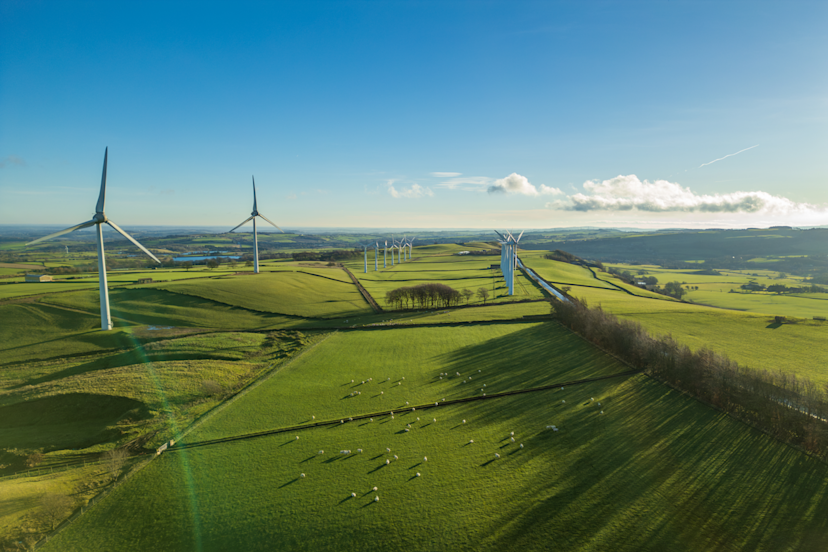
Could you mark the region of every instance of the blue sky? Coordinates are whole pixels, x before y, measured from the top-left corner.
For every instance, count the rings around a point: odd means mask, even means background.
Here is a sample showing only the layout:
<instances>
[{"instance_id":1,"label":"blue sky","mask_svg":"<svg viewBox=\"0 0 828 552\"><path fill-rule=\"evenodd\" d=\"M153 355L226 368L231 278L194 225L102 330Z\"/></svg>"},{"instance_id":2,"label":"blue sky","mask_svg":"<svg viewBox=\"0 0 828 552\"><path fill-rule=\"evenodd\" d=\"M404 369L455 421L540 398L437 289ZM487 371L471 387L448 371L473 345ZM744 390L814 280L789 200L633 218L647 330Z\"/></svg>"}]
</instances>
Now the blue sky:
<instances>
[{"instance_id":1,"label":"blue sky","mask_svg":"<svg viewBox=\"0 0 828 552\"><path fill-rule=\"evenodd\" d=\"M261 212L283 226L546 228L565 226L738 226L828 224L828 2L135 2L48 2L5 0L0 5L0 223L80 223L93 214L104 148L110 147L107 214L120 224L237 225L251 210L250 176L256 175Z\"/></svg>"}]
</instances>

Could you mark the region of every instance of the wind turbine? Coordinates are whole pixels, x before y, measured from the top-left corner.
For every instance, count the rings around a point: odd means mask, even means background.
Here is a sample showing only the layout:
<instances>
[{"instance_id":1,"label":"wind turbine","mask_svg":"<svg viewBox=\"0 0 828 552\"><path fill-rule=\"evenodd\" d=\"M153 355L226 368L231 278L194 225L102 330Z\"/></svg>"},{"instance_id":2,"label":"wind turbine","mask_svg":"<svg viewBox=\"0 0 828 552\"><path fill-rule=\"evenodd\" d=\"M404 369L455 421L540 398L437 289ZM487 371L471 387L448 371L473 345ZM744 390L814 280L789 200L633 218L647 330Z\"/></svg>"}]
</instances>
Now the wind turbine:
<instances>
[{"instance_id":1,"label":"wind turbine","mask_svg":"<svg viewBox=\"0 0 828 552\"><path fill-rule=\"evenodd\" d=\"M387 243L387 238L384 243L384 269L387 268L387 252L388 248Z\"/></svg>"},{"instance_id":2,"label":"wind turbine","mask_svg":"<svg viewBox=\"0 0 828 552\"><path fill-rule=\"evenodd\" d=\"M26 244L27 246L47 240L78 230L96 225L100 301L101 323L101 329L107 331L113 328L110 313L104 249L102 233L102 226L105 222L148 255L156 262L161 263L155 256L113 222L106 217L104 210L105 205L108 147L105 150L105 156L103 165L101 185L95 214L91 220L33 241Z\"/></svg>"},{"instance_id":3,"label":"wind turbine","mask_svg":"<svg viewBox=\"0 0 828 552\"><path fill-rule=\"evenodd\" d=\"M363 247L364 251L364 273L367 273L367 248L371 245L369 244L356 243L359 247Z\"/></svg>"},{"instance_id":4,"label":"wind turbine","mask_svg":"<svg viewBox=\"0 0 828 552\"><path fill-rule=\"evenodd\" d=\"M411 239L410 239L407 244L408 248L408 260L410 261L412 257L413 248L413 241L417 238L415 237Z\"/></svg>"},{"instance_id":5,"label":"wind turbine","mask_svg":"<svg viewBox=\"0 0 828 552\"><path fill-rule=\"evenodd\" d=\"M284 231L277 225L258 212L257 205L255 183L255 178L252 176L253 184L254 202L253 209L251 216L228 232L232 232L252 220L253 222L254 246L254 273L259 274L259 264L258 249L257 232L256 217L259 217L272 225L284 233Z\"/></svg>"},{"instance_id":6,"label":"wind turbine","mask_svg":"<svg viewBox=\"0 0 828 552\"><path fill-rule=\"evenodd\" d=\"M378 271L378 242L375 242L375 271Z\"/></svg>"},{"instance_id":7,"label":"wind turbine","mask_svg":"<svg viewBox=\"0 0 828 552\"><path fill-rule=\"evenodd\" d=\"M516 239L509 231L505 231L505 235L495 231L503 240L498 240L501 245L501 270L507 285L509 295L514 295L514 275L516 267L517 251L519 241L525 231L522 231Z\"/></svg>"},{"instance_id":8,"label":"wind turbine","mask_svg":"<svg viewBox=\"0 0 828 552\"><path fill-rule=\"evenodd\" d=\"M392 267L394 267L395 263L395 256L394 249L396 246L396 242L392 234L392 245L390 249L391 249L391 257Z\"/></svg>"}]
</instances>

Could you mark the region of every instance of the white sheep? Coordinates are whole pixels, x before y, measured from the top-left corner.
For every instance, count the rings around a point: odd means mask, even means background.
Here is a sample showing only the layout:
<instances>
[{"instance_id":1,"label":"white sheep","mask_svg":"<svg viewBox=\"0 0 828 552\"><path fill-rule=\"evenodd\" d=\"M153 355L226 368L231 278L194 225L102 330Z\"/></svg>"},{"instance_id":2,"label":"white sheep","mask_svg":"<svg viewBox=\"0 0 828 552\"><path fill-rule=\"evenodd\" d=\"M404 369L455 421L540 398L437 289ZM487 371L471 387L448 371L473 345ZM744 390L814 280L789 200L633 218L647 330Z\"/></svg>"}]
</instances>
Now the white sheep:
<instances>
[{"instance_id":1,"label":"white sheep","mask_svg":"<svg viewBox=\"0 0 828 552\"><path fill-rule=\"evenodd\" d=\"M398 385L401 385L401 382L398 382Z\"/></svg>"},{"instance_id":2,"label":"white sheep","mask_svg":"<svg viewBox=\"0 0 828 552\"><path fill-rule=\"evenodd\" d=\"M390 460L388 459L386 459L386 465L390 465Z\"/></svg>"},{"instance_id":3,"label":"white sheep","mask_svg":"<svg viewBox=\"0 0 828 552\"><path fill-rule=\"evenodd\" d=\"M352 378L351 383L354 383L354 381Z\"/></svg>"},{"instance_id":4,"label":"white sheep","mask_svg":"<svg viewBox=\"0 0 828 552\"><path fill-rule=\"evenodd\" d=\"M556 432L558 432L558 428L557 427L553 427L553 431Z\"/></svg>"},{"instance_id":5,"label":"white sheep","mask_svg":"<svg viewBox=\"0 0 828 552\"><path fill-rule=\"evenodd\" d=\"M565 403L565 400L562 400L562 403Z\"/></svg>"},{"instance_id":6,"label":"white sheep","mask_svg":"<svg viewBox=\"0 0 828 552\"><path fill-rule=\"evenodd\" d=\"M369 418L369 422L373 422L373 418Z\"/></svg>"},{"instance_id":7,"label":"white sheep","mask_svg":"<svg viewBox=\"0 0 828 552\"><path fill-rule=\"evenodd\" d=\"M515 441L514 437L511 437L510 439L513 444Z\"/></svg>"},{"instance_id":8,"label":"white sheep","mask_svg":"<svg viewBox=\"0 0 828 552\"><path fill-rule=\"evenodd\" d=\"M417 416L416 421L420 421L420 418L418 417Z\"/></svg>"},{"instance_id":9,"label":"white sheep","mask_svg":"<svg viewBox=\"0 0 828 552\"><path fill-rule=\"evenodd\" d=\"M601 406L601 404L599 401L598 406Z\"/></svg>"},{"instance_id":10,"label":"white sheep","mask_svg":"<svg viewBox=\"0 0 828 552\"><path fill-rule=\"evenodd\" d=\"M324 451L323 450L319 450L318 454L322 455L323 453L324 455Z\"/></svg>"},{"instance_id":11,"label":"white sheep","mask_svg":"<svg viewBox=\"0 0 828 552\"><path fill-rule=\"evenodd\" d=\"M426 462L428 461L428 459L426 455L423 460Z\"/></svg>"},{"instance_id":12,"label":"white sheep","mask_svg":"<svg viewBox=\"0 0 828 552\"><path fill-rule=\"evenodd\" d=\"M385 392L381 391L381 395L384 395L384 393Z\"/></svg>"},{"instance_id":13,"label":"white sheep","mask_svg":"<svg viewBox=\"0 0 828 552\"><path fill-rule=\"evenodd\" d=\"M480 373L481 371L479 368L478 372Z\"/></svg>"},{"instance_id":14,"label":"white sheep","mask_svg":"<svg viewBox=\"0 0 828 552\"><path fill-rule=\"evenodd\" d=\"M497 459L501 458L500 457L499 453L495 453L495 458Z\"/></svg>"},{"instance_id":15,"label":"white sheep","mask_svg":"<svg viewBox=\"0 0 828 552\"><path fill-rule=\"evenodd\" d=\"M389 452L390 454L391 450L390 448L386 448L387 452Z\"/></svg>"},{"instance_id":16,"label":"white sheep","mask_svg":"<svg viewBox=\"0 0 828 552\"><path fill-rule=\"evenodd\" d=\"M469 442L469 444L473 444L474 442L472 438Z\"/></svg>"},{"instance_id":17,"label":"white sheep","mask_svg":"<svg viewBox=\"0 0 828 552\"><path fill-rule=\"evenodd\" d=\"M481 395L485 397L487 395L484 393Z\"/></svg>"},{"instance_id":18,"label":"white sheep","mask_svg":"<svg viewBox=\"0 0 828 552\"><path fill-rule=\"evenodd\" d=\"M357 496L355 492L354 494L352 491L351 496L351 497L355 498Z\"/></svg>"},{"instance_id":19,"label":"white sheep","mask_svg":"<svg viewBox=\"0 0 828 552\"><path fill-rule=\"evenodd\" d=\"M486 387L486 385L484 382L483 387Z\"/></svg>"},{"instance_id":20,"label":"white sheep","mask_svg":"<svg viewBox=\"0 0 828 552\"><path fill-rule=\"evenodd\" d=\"M518 446L522 449L524 448L524 445L522 443Z\"/></svg>"},{"instance_id":21,"label":"white sheep","mask_svg":"<svg viewBox=\"0 0 828 552\"><path fill-rule=\"evenodd\" d=\"M472 377L470 376L469 375L468 380L472 380Z\"/></svg>"},{"instance_id":22,"label":"white sheep","mask_svg":"<svg viewBox=\"0 0 828 552\"><path fill-rule=\"evenodd\" d=\"M433 418L433 423L436 423L437 422L436 418Z\"/></svg>"},{"instance_id":23,"label":"white sheep","mask_svg":"<svg viewBox=\"0 0 828 552\"><path fill-rule=\"evenodd\" d=\"M300 475L301 478L304 478L305 476L304 472L303 474L302 472Z\"/></svg>"},{"instance_id":24,"label":"white sheep","mask_svg":"<svg viewBox=\"0 0 828 552\"><path fill-rule=\"evenodd\" d=\"M353 421L353 418L351 417L349 417L349 421Z\"/></svg>"},{"instance_id":25,"label":"white sheep","mask_svg":"<svg viewBox=\"0 0 828 552\"><path fill-rule=\"evenodd\" d=\"M418 471L416 474L416 477L420 477L420 473Z\"/></svg>"},{"instance_id":26,"label":"white sheep","mask_svg":"<svg viewBox=\"0 0 828 552\"><path fill-rule=\"evenodd\" d=\"M344 422L344 420L339 421L341 422L342 425Z\"/></svg>"},{"instance_id":27,"label":"white sheep","mask_svg":"<svg viewBox=\"0 0 828 552\"><path fill-rule=\"evenodd\" d=\"M408 405L409 405L409 403L407 400L405 404Z\"/></svg>"},{"instance_id":28,"label":"white sheep","mask_svg":"<svg viewBox=\"0 0 828 552\"><path fill-rule=\"evenodd\" d=\"M414 408L413 406L411 409L412 412L416 410L415 406Z\"/></svg>"},{"instance_id":29,"label":"white sheep","mask_svg":"<svg viewBox=\"0 0 828 552\"><path fill-rule=\"evenodd\" d=\"M405 377L404 376L400 379L405 380Z\"/></svg>"},{"instance_id":30,"label":"white sheep","mask_svg":"<svg viewBox=\"0 0 828 552\"><path fill-rule=\"evenodd\" d=\"M376 492L378 489L375 485L373 488L373 492L374 491Z\"/></svg>"},{"instance_id":31,"label":"white sheep","mask_svg":"<svg viewBox=\"0 0 828 552\"><path fill-rule=\"evenodd\" d=\"M600 414L603 414L605 412L601 411Z\"/></svg>"},{"instance_id":32,"label":"white sheep","mask_svg":"<svg viewBox=\"0 0 828 552\"><path fill-rule=\"evenodd\" d=\"M512 436L514 436L514 431L513 431L509 434Z\"/></svg>"},{"instance_id":33,"label":"white sheep","mask_svg":"<svg viewBox=\"0 0 828 552\"><path fill-rule=\"evenodd\" d=\"M465 425L466 421L465 418L464 420L463 418L462 423L464 423Z\"/></svg>"},{"instance_id":34,"label":"white sheep","mask_svg":"<svg viewBox=\"0 0 828 552\"><path fill-rule=\"evenodd\" d=\"M296 436L296 440L299 440L299 436Z\"/></svg>"},{"instance_id":35,"label":"white sheep","mask_svg":"<svg viewBox=\"0 0 828 552\"><path fill-rule=\"evenodd\" d=\"M457 374L455 375L460 376L460 373L458 372L455 373Z\"/></svg>"},{"instance_id":36,"label":"white sheep","mask_svg":"<svg viewBox=\"0 0 828 552\"><path fill-rule=\"evenodd\" d=\"M410 423L406 425L408 426L406 427L411 428L411 424Z\"/></svg>"},{"instance_id":37,"label":"white sheep","mask_svg":"<svg viewBox=\"0 0 828 552\"><path fill-rule=\"evenodd\" d=\"M561 387L562 392L564 389L564 387Z\"/></svg>"},{"instance_id":38,"label":"white sheep","mask_svg":"<svg viewBox=\"0 0 828 552\"><path fill-rule=\"evenodd\" d=\"M407 428L404 429L405 432L409 432L410 430Z\"/></svg>"},{"instance_id":39,"label":"white sheep","mask_svg":"<svg viewBox=\"0 0 828 552\"><path fill-rule=\"evenodd\" d=\"M374 502L379 502L379 497L377 496L375 496Z\"/></svg>"},{"instance_id":40,"label":"white sheep","mask_svg":"<svg viewBox=\"0 0 828 552\"><path fill-rule=\"evenodd\" d=\"M391 418L392 420L396 418L392 415Z\"/></svg>"},{"instance_id":41,"label":"white sheep","mask_svg":"<svg viewBox=\"0 0 828 552\"><path fill-rule=\"evenodd\" d=\"M466 382L466 380L462 380L464 381L461 383L465 384Z\"/></svg>"},{"instance_id":42,"label":"white sheep","mask_svg":"<svg viewBox=\"0 0 828 552\"><path fill-rule=\"evenodd\" d=\"M396 455L394 455L394 459L397 460L398 460L398 456Z\"/></svg>"},{"instance_id":43,"label":"white sheep","mask_svg":"<svg viewBox=\"0 0 828 552\"><path fill-rule=\"evenodd\" d=\"M439 378L441 381L443 379L441 375Z\"/></svg>"},{"instance_id":44,"label":"white sheep","mask_svg":"<svg viewBox=\"0 0 828 552\"><path fill-rule=\"evenodd\" d=\"M592 401L590 402L594 402L594 398L589 399Z\"/></svg>"},{"instance_id":45,"label":"white sheep","mask_svg":"<svg viewBox=\"0 0 828 552\"><path fill-rule=\"evenodd\" d=\"M312 415L312 419L315 420L315 415Z\"/></svg>"},{"instance_id":46,"label":"white sheep","mask_svg":"<svg viewBox=\"0 0 828 552\"><path fill-rule=\"evenodd\" d=\"M357 448L357 453L362 453L363 451L360 447L358 450Z\"/></svg>"}]
</instances>

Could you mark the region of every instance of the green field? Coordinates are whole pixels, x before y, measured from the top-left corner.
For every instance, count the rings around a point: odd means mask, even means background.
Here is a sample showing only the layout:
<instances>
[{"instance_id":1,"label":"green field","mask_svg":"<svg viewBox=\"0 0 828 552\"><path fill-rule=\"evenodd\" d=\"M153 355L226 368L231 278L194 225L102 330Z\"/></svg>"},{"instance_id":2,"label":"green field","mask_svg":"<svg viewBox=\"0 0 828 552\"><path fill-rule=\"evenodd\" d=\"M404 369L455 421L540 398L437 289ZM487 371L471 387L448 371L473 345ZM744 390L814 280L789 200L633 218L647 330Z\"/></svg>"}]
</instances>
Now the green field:
<instances>
[{"instance_id":1,"label":"green field","mask_svg":"<svg viewBox=\"0 0 828 552\"><path fill-rule=\"evenodd\" d=\"M44 550L149 550L343 550L548 550L550 541L564 550L818 550L823 546L828 508L828 468L644 376L633 376L523 395L410 411L361 420L164 454L49 542ZM382 377L407 375L393 401L401 405L405 398L429 401L443 394L463 393L463 383L435 379L441 371L462 368L495 387L557 381L595 369L601 374L619 372L626 368L553 324L444 330L440 341L417 346L418 341L382 339L374 362L364 352L372 343L363 333L332 336L205 423L188 441L302 421L335 419L372 410L377 390L394 386ZM366 377L378 376L369 383L351 386L349 376ZM330 357L361 359L360 364L330 363ZM537 333L550 337L527 351L521 348L536 341ZM367 389L359 399L349 397L351 389ZM585 355L593 364L569 365ZM561 431L545 429L554 423Z\"/></svg>"},{"instance_id":2,"label":"green field","mask_svg":"<svg viewBox=\"0 0 828 552\"><path fill-rule=\"evenodd\" d=\"M757 314L693 304L631 296L623 292L582 286L572 286L569 293L594 307L599 305L607 311L623 318L636 321L652 333L670 336L693 349L705 348L724 353L737 362L752 368L793 372L810 378L819 383L828 383L828 368L824 363L828 350L828 324L810 320L800 320L793 323L775 324L772 314ZM553 281L559 272L554 265L538 267L538 273L543 277ZM721 295L749 299L763 296L758 294L742 295L722 293ZM557 262L567 270L570 265ZM781 299L797 300L782 295ZM531 269L535 263L528 261Z\"/></svg>"}]
</instances>

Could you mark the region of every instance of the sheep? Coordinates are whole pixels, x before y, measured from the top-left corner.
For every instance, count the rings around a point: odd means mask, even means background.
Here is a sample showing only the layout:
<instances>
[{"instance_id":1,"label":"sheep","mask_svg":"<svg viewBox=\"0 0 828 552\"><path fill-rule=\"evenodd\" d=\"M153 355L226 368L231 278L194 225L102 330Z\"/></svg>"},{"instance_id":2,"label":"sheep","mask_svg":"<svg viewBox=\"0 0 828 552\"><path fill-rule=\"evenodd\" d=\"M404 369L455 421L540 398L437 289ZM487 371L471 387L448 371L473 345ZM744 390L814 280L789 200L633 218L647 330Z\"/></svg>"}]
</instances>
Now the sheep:
<instances>
[{"instance_id":1,"label":"sheep","mask_svg":"<svg viewBox=\"0 0 828 552\"><path fill-rule=\"evenodd\" d=\"M398 385L401 385L401 382L398 382Z\"/></svg>"},{"instance_id":2,"label":"sheep","mask_svg":"<svg viewBox=\"0 0 828 552\"><path fill-rule=\"evenodd\" d=\"M315 420L315 415L312 415L312 420Z\"/></svg>"},{"instance_id":3,"label":"sheep","mask_svg":"<svg viewBox=\"0 0 828 552\"><path fill-rule=\"evenodd\" d=\"M390 381L391 378L389 376L386 381Z\"/></svg>"},{"instance_id":4,"label":"sheep","mask_svg":"<svg viewBox=\"0 0 828 552\"><path fill-rule=\"evenodd\" d=\"M495 453L495 458L497 459L501 458L500 457L499 453Z\"/></svg>"},{"instance_id":5,"label":"sheep","mask_svg":"<svg viewBox=\"0 0 828 552\"><path fill-rule=\"evenodd\" d=\"M361 453L364 451L360 448L358 448L357 451L357 453Z\"/></svg>"},{"instance_id":6,"label":"sheep","mask_svg":"<svg viewBox=\"0 0 828 552\"><path fill-rule=\"evenodd\" d=\"M416 477L420 477L420 473L418 471L416 474Z\"/></svg>"},{"instance_id":7,"label":"sheep","mask_svg":"<svg viewBox=\"0 0 828 552\"><path fill-rule=\"evenodd\" d=\"M387 452L389 452L390 454L391 450L390 448L386 448Z\"/></svg>"},{"instance_id":8,"label":"sheep","mask_svg":"<svg viewBox=\"0 0 828 552\"><path fill-rule=\"evenodd\" d=\"M522 443L519 445L520 449L523 449L524 447L524 446Z\"/></svg>"},{"instance_id":9,"label":"sheep","mask_svg":"<svg viewBox=\"0 0 828 552\"><path fill-rule=\"evenodd\" d=\"M388 459L386 459L386 465L390 465L390 460Z\"/></svg>"},{"instance_id":10,"label":"sheep","mask_svg":"<svg viewBox=\"0 0 828 552\"><path fill-rule=\"evenodd\" d=\"M593 402L594 402L594 398L591 398L590 401Z\"/></svg>"},{"instance_id":11,"label":"sheep","mask_svg":"<svg viewBox=\"0 0 828 552\"><path fill-rule=\"evenodd\" d=\"M441 381L443 379L441 375L439 378Z\"/></svg>"},{"instance_id":12,"label":"sheep","mask_svg":"<svg viewBox=\"0 0 828 552\"><path fill-rule=\"evenodd\" d=\"M296 436L295 439L298 440L299 440L299 436Z\"/></svg>"},{"instance_id":13,"label":"sheep","mask_svg":"<svg viewBox=\"0 0 828 552\"><path fill-rule=\"evenodd\" d=\"M343 424L344 424L344 420L341 420L340 423Z\"/></svg>"},{"instance_id":14,"label":"sheep","mask_svg":"<svg viewBox=\"0 0 828 552\"><path fill-rule=\"evenodd\" d=\"M445 402L446 399L444 398L442 398L442 402Z\"/></svg>"},{"instance_id":15,"label":"sheep","mask_svg":"<svg viewBox=\"0 0 828 552\"><path fill-rule=\"evenodd\" d=\"M425 462L429 461L428 460L427 456L424 456L423 461Z\"/></svg>"},{"instance_id":16,"label":"sheep","mask_svg":"<svg viewBox=\"0 0 828 552\"><path fill-rule=\"evenodd\" d=\"M557 427L553 427L553 431L556 432L558 432L559 429Z\"/></svg>"},{"instance_id":17,"label":"sheep","mask_svg":"<svg viewBox=\"0 0 828 552\"><path fill-rule=\"evenodd\" d=\"M469 375L468 380L471 380L473 378L470 376Z\"/></svg>"},{"instance_id":18,"label":"sheep","mask_svg":"<svg viewBox=\"0 0 828 552\"><path fill-rule=\"evenodd\" d=\"M457 374L455 375L460 376L460 373L458 372L455 373Z\"/></svg>"},{"instance_id":19,"label":"sheep","mask_svg":"<svg viewBox=\"0 0 828 552\"><path fill-rule=\"evenodd\" d=\"M407 428L404 429L405 432L409 432L410 430Z\"/></svg>"},{"instance_id":20,"label":"sheep","mask_svg":"<svg viewBox=\"0 0 828 552\"><path fill-rule=\"evenodd\" d=\"M461 383L465 384L466 382L466 380L462 380L464 381Z\"/></svg>"},{"instance_id":21,"label":"sheep","mask_svg":"<svg viewBox=\"0 0 828 552\"><path fill-rule=\"evenodd\" d=\"M514 436L514 431L513 431L509 434L512 436Z\"/></svg>"},{"instance_id":22,"label":"sheep","mask_svg":"<svg viewBox=\"0 0 828 552\"><path fill-rule=\"evenodd\" d=\"M409 405L409 403L407 400L405 404L408 405Z\"/></svg>"},{"instance_id":23,"label":"sheep","mask_svg":"<svg viewBox=\"0 0 828 552\"><path fill-rule=\"evenodd\" d=\"M406 427L411 428L411 424L410 423L406 425L408 426Z\"/></svg>"},{"instance_id":24,"label":"sheep","mask_svg":"<svg viewBox=\"0 0 828 552\"><path fill-rule=\"evenodd\" d=\"M303 478L305 477L305 474L304 473L300 473L300 477Z\"/></svg>"},{"instance_id":25,"label":"sheep","mask_svg":"<svg viewBox=\"0 0 828 552\"><path fill-rule=\"evenodd\" d=\"M485 397L487 395L484 393L481 395Z\"/></svg>"},{"instance_id":26,"label":"sheep","mask_svg":"<svg viewBox=\"0 0 828 552\"><path fill-rule=\"evenodd\" d=\"M379 497L377 496L375 496L374 502L379 502Z\"/></svg>"},{"instance_id":27,"label":"sheep","mask_svg":"<svg viewBox=\"0 0 828 552\"><path fill-rule=\"evenodd\" d=\"M465 418L464 420L463 418L462 423L464 423L465 425L466 421Z\"/></svg>"},{"instance_id":28,"label":"sheep","mask_svg":"<svg viewBox=\"0 0 828 552\"><path fill-rule=\"evenodd\" d=\"M599 401L598 406L601 406L601 404Z\"/></svg>"},{"instance_id":29,"label":"sheep","mask_svg":"<svg viewBox=\"0 0 828 552\"><path fill-rule=\"evenodd\" d=\"M384 395L384 393L385 392L381 391L381 395Z\"/></svg>"},{"instance_id":30,"label":"sheep","mask_svg":"<svg viewBox=\"0 0 828 552\"><path fill-rule=\"evenodd\" d=\"M354 383L354 381L352 378L351 383Z\"/></svg>"},{"instance_id":31,"label":"sheep","mask_svg":"<svg viewBox=\"0 0 828 552\"><path fill-rule=\"evenodd\" d=\"M482 392L485 390L482 388L479 390Z\"/></svg>"},{"instance_id":32,"label":"sheep","mask_svg":"<svg viewBox=\"0 0 828 552\"><path fill-rule=\"evenodd\" d=\"M474 442L472 438L469 442L469 444L473 444Z\"/></svg>"},{"instance_id":33,"label":"sheep","mask_svg":"<svg viewBox=\"0 0 828 552\"><path fill-rule=\"evenodd\" d=\"M324 455L324 451L323 450L319 450L318 454L322 455L323 453Z\"/></svg>"},{"instance_id":34,"label":"sheep","mask_svg":"<svg viewBox=\"0 0 828 552\"><path fill-rule=\"evenodd\" d=\"M375 485L373 488L373 492L374 491L376 492L378 489Z\"/></svg>"},{"instance_id":35,"label":"sheep","mask_svg":"<svg viewBox=\"0 0 828 552\"><path fill-rule=\"evenodd\" d=\"M394 455L394 459L397 460L398 460L398 456L396 455Z\"/></svg>"},{"instance_id":36,"label":"sheep","mask_svg":"<svg viewBox=\"0 0 828 552\"><path fill-rule=\"evenodd\" d=\"M369 422L373 422L373 418L369 418Z\"/></svg>"},{"instance_id":37,"label":"sheep","mask_svg":"<svg viewBox=\"0 0 828 552\"><path fill-rule=\"evenodd\" d=\"M513 444L515 441L514 437L511 437L510 440Z\"/></svg>"},{"instance_id":38,"label":"sheep","mask_svg":"<svg viewBox=\"0 0 828 552\"><path fill-rule=\"evenodd\" d=\"M484 382L483 387L486 387L486 385Z\"/></svg>"},{"instance_id":39,"label":"sheep","mask_svg":"<svg viewBox=\"0 0 828 552\"><path fill-rule=\"evenodd\" d=\"M439 406L437 405L440 403L436 402L434 404L435 406Z\"/></svg>"},{"instance_id":40,"label":"sheep","mask_svg":"<svg viewBox=\"0 0 828 552\"><path fill-rule=\"evenodd\" d=\"M405 377L404 376L400 379L405 380Z\"/></svg>"},{"instance_id":41,"label":"sheep","mask_svg":"<svg viewBox=\"0 0 828 552\"><path fill-rule=\"evenodd\" d=\"M565 403L565 400L562 400L562 403Z\"/></svg>"},{"instance_id":42,"label":"sheep","mask_svg":"<svg viewBox=\"0 0 828 552\"><path fill-rule=\"evenodd\" d=\"M349 417L349 421L353 421L353 418L351 417Z\"/></svg>"},{"instance_id":43,"label":"sheep","mask_svg":"<svg viewBox=\"0 0 828 552\"><path fill-rule=\"evenodd\" d=\"M392 420L396 418L392 415L391 418Z\"/></svg>"},{"instance_id":44,"label":"sheep","mask_svg":"<svg viewBox=\"0 0 828 552\"><path fill-rule=\"evenodd\" d=\"M357 496L356 493L352 492L351 495L352 498L355 498Z\"/></svg>"},{"instance_id":45,"label":"sheep","mask_svg":"<svg viewBox=\"0 0 828 552\"><path fill-rule=\"evenodd\" d=\"M603 414L605 412L601 411L600 414Z\"/></svg>"},{"instance_id":46,"label":"sheep","mask_svg":"<svg viewBox=\"0 0 828 552\"><path fill-rule=\"evenodd\" d=\"M416 410L415 406L414 408L413 406L411 410L412 412Z\"/></svg>"},{"instance_id":47,"label":"sheep","mask_svg":"<svg viewBox=\"0 0 828 552\"><path fill-rule=\"evenodd\" d=\"M420 418L418 417L417 416L416 421L420 421Z\"/></svg>"},{"instance_id":48,"label":"sheep","mask_svg":"<svg viewBox=\"0 0 828 552\"><path fill-rule=\"evenodd\" d=\"M564 387L561 387L561 391L565 390L564 389Z\"/></svg>"},{"instance_id":49,"label":"sheep","mask_svg":"<svg viewBox=\"0 0 828 552\"><path fill-rule=\"evenodd\" d=\"M481 369L479 369L478 371L480 374L481 370Z\"/></svg>"}]
</instances>

